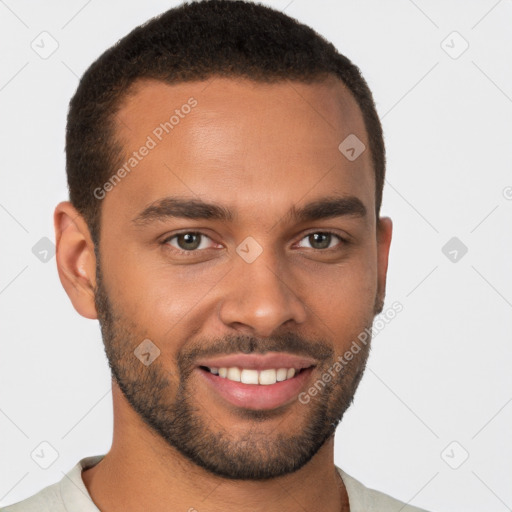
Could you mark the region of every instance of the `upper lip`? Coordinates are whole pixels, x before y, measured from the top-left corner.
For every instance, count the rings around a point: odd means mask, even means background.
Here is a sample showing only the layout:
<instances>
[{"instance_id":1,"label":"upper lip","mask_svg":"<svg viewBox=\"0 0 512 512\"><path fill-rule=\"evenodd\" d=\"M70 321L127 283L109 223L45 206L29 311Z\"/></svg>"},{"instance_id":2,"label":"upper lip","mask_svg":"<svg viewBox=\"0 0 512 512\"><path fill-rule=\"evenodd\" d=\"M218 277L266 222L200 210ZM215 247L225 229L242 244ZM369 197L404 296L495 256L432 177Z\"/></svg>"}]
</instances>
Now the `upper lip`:
<instances>
[{"instance_id":1,"label":"upper lip","mask_svg":"<svg viewBox=\"0 0 512 512\"><path fill-rule=\"evenodd\" d=\"M198 366L205 366L210 368L235 367L260 370L268 369L291 368L298 370L316 365L316 360L307 357L294 355L285 353L268 352L264 354L234 354L212 358L202 359L197 362Z\"/></svg>"}]
</instances>

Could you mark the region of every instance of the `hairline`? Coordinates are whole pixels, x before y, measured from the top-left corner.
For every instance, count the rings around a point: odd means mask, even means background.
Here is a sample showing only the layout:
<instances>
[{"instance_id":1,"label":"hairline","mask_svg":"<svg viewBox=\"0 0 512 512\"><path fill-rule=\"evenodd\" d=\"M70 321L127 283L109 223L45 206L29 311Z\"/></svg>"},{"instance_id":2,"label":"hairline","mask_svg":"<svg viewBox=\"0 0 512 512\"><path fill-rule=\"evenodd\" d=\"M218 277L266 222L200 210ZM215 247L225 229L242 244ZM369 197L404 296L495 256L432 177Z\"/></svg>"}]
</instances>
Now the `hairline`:
<instances>
[{"instance_id":1,"label":"hairline","mask_svg":"<svg viewBox=\"0 0 512 512\"><path fill-rule=\"evenodd\" d=\"M110 148L117 152L116 161L112 169L118 168L128 157L127 149L123 144L120 130L121 126L116 117L117 113L128 105L131 98L137 95L145 86L156 82L170 86L205 82L211 79L223 78L235 81L241 80L258 84L276 85L288 82L312 85L332 83L339 87L340 86L349 94L356 106L364 126L365 135L369 145L372 157L370 161L374 185L374 199L376 220L378 220L381 208L377 208L377 171L374 161L374 151L366 124L364 113L358 100L349 87L337 73L330 71L321 71L303 78L272 75L259 77L248 76L242 73L228 73L211 72L202 77L193 78L189 80L180 78L170 78L141 75L136 77L121 90L111 105L110 112L106 115L105 120L108 126L105 142ZM99 201L96 231L98 239L93 242L99 244L101 233L101 223L103 215L102 201ZM109 169L110 177L115 174L115 170Z\"/></svg>"}]
</instances>

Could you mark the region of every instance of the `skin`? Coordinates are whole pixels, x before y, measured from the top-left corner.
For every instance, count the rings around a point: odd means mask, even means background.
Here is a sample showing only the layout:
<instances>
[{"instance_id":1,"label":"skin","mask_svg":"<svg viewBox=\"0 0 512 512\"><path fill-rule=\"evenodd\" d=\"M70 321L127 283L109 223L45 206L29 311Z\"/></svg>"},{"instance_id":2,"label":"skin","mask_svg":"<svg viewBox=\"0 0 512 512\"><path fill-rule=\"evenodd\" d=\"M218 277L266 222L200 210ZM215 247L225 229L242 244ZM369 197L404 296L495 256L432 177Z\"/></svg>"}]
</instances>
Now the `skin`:
<instances>
[{"instance_id":1,"label":"skin","mask_svg":"<svg viewBox=\"0 0 512 512\"><path fill-rule=\"evenodd\" d=\"M111 449L99 464L81 474L94 503L103 511L225 511L296 511L299 503L304 510L348 511L347 493L334 469L334 428L352 398L365 365L367 353L364 349L322 394L305 406L296 399L273 411L261 414L225 403L192 370L194 353L245 351L249 339L260 350L287 351L286 336L294 336L291 346L319 359L305 389L321 377L336 358L345 352L383 306L392 225L389 218L376 218L374 177L367 137L361 112L348 90L335 78L312 84L289 82L270 84L219 77L208 81L169 85L154 81L140 82L117 114L118 132L127 156L139 148L154 129L192 96L199 104L101 201L101 262L97 260L86 223L69 202L60 203L54 212L59 277L77 312L87 318L99 318L109 362L125 385L124 393L113 377L114 436ZM141 417L154 411L161 426L167 426L178 405L194 410L194 433L212 441L227 439L232 462L245 450L254 468L276 468L274 478L227 478L190 459L168 441L172 431L158 432ZM148 204L170 195L213 202L234 211L233 221L170 218L137 226L132 221ZM303 222L287 216L289 210L326 197L358 197L367 213ZM290 472L280 451L314 424L323 425L322 438L302 440L312 451ZM177 232L202 232L209 238L192 254L178 254L177 240L161 243ZM348 161L337 147L352 132L368 147L354 162ZM161 350L160 356L146 368L132 352L147 337ZM256 260L248 264L235 250L248 235L254 238L263 250ZM348 239L349 244L332 237L331 249L318 249L307 235L328 231ZM208 460L226 463L217 451ZM252 450L240 442L248 437L253 444Z\"/></svg>"}]
</instances>

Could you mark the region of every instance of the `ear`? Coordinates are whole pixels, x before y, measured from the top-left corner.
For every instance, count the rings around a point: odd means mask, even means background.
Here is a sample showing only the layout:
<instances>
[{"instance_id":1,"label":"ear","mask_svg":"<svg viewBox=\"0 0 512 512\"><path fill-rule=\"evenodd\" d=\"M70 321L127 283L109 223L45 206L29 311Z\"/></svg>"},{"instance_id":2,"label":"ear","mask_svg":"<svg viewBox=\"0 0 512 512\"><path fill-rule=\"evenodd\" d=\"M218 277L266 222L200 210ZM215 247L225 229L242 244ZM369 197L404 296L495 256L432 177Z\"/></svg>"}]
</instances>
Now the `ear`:
<instances>
[{"instance_id":1,"label":"ear","mask_svg":"<svg viewBox=\"0 0 512 512\"><path fill-rule=\"evenodd\" d=\"M380 306L379 314L382 310L386 291L386 279L387 275L389 251L392 237L392 222L390 218L386 217L380 217L377 224L377 277L378 281L377 302Z\"/></svg>"},{"instance_id":2,"label":"ear","mask_svg":"<svg viewBox=\"0 0 512 512\"><path fill-rule=\"evenodd\" d=\"M94 292L96 285L96 260L94 252L94 246L86 222L70 202L66 201L58 204L55 209L54 216L54 224L56 244L56 259L59 277L62 284L74 307L79 314L90 319L97 319L97 314L94 301Z\"/></svg>"}]
</instances>

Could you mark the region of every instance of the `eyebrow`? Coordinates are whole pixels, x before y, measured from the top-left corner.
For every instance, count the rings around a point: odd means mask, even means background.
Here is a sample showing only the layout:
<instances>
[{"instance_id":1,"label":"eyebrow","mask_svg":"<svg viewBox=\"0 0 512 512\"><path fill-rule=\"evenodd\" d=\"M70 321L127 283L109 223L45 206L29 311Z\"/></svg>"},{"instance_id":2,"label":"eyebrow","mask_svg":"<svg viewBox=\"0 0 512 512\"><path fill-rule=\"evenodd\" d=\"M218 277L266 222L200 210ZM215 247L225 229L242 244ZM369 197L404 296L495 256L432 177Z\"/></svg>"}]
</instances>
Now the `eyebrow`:
<instances>
[{"instance_id":1,"label":"eyebrow","mask_svg":"<svg viewBox=\"0 0 512 512\"><path fill-rule=\"evenodd\" d=\"M182 218L198 220L216 220L230 222L234 221L235 215L230 209L218 204L205 202L197 199L188 199L177 197L165 197L152 203L139 213L132 221L136 226L143 226L156 221L164 221L170 218ZM294 204L282 220L293 220L305 222L344 216L364 217L367 213L366 208L360 199L354 196L344 197L333 196L316 200L298 208Z\"/></svg>"}]
</instances>

